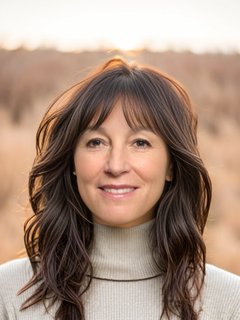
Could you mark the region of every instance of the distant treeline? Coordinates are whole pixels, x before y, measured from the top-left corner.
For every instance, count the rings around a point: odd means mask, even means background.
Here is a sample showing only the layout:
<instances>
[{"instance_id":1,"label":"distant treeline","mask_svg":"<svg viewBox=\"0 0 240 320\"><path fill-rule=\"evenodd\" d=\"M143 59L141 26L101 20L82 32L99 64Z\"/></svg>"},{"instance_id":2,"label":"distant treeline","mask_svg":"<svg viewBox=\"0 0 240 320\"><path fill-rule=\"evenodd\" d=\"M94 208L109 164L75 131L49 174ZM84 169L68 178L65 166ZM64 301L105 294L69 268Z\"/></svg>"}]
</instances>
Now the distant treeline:
<instances>
[{"instance_id":1,"label":"distant treeline","mask_svg":"<svg viewBox=\"0 0 240 320\"><path fill-rule=\"evenodd\" d=\"M43 101L50 101L63 90L80 80L85 74L90 72L95 66L120 53L116 51L103 51L72 53L65 53L52 50L41 49L33 51L29 51L22 48L11 51L0 49L0 107L8 111L13 122L20 123L27 113L30 113L36 102ZM202 125L214 132L217 130L218 119L225 117L230 117L240 125L240 54L234 54L229 55L219 54L203 54L199 55L188 52L160 52L140 51L131 54L122 56L128 60L134 60L141 63L155 66L171 75L181 82L187 89L197 110ZM46 108L45 104L42 108Z\"/></svg>"}]
</instances>

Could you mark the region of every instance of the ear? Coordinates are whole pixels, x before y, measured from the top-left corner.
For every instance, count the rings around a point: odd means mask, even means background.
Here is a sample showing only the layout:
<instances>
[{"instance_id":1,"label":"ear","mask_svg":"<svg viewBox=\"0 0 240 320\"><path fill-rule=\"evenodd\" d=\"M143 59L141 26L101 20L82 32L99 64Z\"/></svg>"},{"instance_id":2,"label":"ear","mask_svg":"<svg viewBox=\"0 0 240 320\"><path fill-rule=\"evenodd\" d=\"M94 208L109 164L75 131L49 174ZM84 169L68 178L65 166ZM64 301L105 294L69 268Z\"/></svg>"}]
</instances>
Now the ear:
<instances>
[{"instance_id":1,"label":"ear","mask_svg":"<svg viewBox=\"0 0 240 320\"><path fill-rule=\"evenodd\" d=\"M166 177L166 179L165 177L166 181L170 181L168 182L172 181L173 177L173 167L172 163L170 163L167 170Z\"/></svg>"}]
</instances>

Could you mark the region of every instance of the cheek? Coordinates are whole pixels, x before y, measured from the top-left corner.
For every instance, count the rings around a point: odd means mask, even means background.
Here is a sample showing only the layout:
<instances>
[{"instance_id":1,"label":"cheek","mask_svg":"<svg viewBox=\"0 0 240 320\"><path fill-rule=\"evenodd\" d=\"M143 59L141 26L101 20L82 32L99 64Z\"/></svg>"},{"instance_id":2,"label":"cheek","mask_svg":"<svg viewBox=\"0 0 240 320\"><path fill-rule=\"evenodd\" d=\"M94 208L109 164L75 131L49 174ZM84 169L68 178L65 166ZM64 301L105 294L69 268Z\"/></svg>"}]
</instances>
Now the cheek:
<instances>
[{"instance_id":1,"label":"cheek","mask_svg":"<svg viewBox=\"0 0 240 320\"><path fill-rule=\"evenodd\" d=\"M75 154L74 158L75 172L76 170L78 185L82 183L86 183L92 181L98 174L101 170L102 166L102 160L97 157L93 154L89 155L81 152L79 152Z\"/></svg>"},{"instance_id":2,"label":"cheek","mask_svg":"<svg viewBox=\"0 0 240 320\"><path fill-rule=\"evenodd\" d=\"M165 182L168 172L169 163L167 155L163 155L159 156L157 153L156 155L152 155L148 157L143 158L135 159L134 164L135 169L142 178L144 181L151 182L159 184L161 184Z\"/></svg>"}]
</instances>

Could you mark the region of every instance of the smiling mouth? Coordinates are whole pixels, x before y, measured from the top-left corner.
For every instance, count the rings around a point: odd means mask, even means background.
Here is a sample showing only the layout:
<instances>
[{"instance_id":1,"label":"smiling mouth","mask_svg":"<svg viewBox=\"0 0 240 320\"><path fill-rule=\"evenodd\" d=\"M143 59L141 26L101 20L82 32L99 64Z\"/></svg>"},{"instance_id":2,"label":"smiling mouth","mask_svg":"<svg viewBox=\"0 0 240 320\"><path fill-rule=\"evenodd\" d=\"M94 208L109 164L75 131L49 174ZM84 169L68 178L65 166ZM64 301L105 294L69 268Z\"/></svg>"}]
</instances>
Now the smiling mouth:
<instances>
[{"instance_id":1,"label":"smiling mouth","mask_svg":"<svg viewBox=\"0 0 240 320\"><path fill-rule=\"evenodd\" d=\"M106 193L110 195L123 195L131 193L137 189L136 187L128 186L102 186L98 188L100 189Z\"/></svg>"},{"instance_id":2,"label":"smiling mouth","mask_svg":"<svg viewBox=\"0 0 240 320\"><path fill-rule=\"evenodd\" d=\"M106 192L114 194L123 194L131 192L135 190L135 188L124 188L120 189L104 188L100 188Z\"/></svg>"}]
</instances>

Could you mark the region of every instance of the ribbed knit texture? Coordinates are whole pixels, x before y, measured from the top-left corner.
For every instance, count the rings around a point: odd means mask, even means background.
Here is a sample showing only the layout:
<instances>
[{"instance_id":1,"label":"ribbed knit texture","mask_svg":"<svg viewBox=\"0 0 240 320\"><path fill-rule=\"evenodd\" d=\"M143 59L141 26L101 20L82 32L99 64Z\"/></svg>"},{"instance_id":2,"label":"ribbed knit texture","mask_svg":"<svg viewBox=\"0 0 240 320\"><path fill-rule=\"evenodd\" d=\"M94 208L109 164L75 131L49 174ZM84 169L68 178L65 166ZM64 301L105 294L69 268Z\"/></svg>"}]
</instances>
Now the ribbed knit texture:
<instances>
[{"instance_id":1,"label":"ribbed knit texture","mask_svg":"<svg viewBox=\"0 0 240 320\"><path fill-rule=\"evenodd\" d=\"M94 269L94 275L98 277L120 280L132 280L148 278L158 275L160 273L153 259L151 249L150 239L149 237L150 229L154 221L153 220L146 223L129 229L127 228L110 227L105 225L95 224L94 241L93 252L92 250L91 258Z\"/></svg>"},{"instance_id":2,"label":"ribbed knit texture","mask_svg":"<svg viewBox=\"0 0 240 320\"><path fill-rule=\"evenodd\" d=\"M149 236L149 231L155 220L129 229L116 228L95 224L94 229L94 244L91 255L94 271L94 278L90 288L84 296L84 301L86 320L159 320L162 308L161 298L161 277L152 257ZM17 291L29 280L32 274L31 268L28 258L8 262L0 267L0 320L13 320L17 319L26 320L54 319L54 307L47 314L43 305L39 304L20 312L19 309L24 300L29 296L33 289L19 296L16 295ZM240 320L240 277L224 271L213 266L207 264L207 274L202 298L203 304L203 310L199 320ZM170 320L177 319L173 316Z\"/></svg>"}]
</instances>

